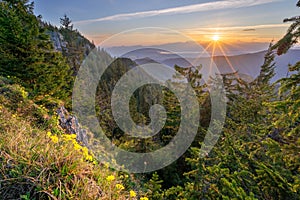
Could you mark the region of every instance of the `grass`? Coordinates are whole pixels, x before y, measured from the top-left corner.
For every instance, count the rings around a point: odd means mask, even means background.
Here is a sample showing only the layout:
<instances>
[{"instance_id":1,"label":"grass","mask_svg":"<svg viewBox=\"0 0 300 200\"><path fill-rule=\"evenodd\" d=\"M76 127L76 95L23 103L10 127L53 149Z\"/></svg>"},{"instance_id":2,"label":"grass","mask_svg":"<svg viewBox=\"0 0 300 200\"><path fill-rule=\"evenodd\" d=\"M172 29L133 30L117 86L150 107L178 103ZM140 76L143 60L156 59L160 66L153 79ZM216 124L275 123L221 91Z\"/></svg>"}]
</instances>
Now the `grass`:
<instances>
[{"instance_id":1,"label":"grass","mask_svg":"<svg viewBox=\"0 0 300 200\"><path fill-rule=\"evenodd\" d=\"M64 134L57 124L57 117L48 108L34 104L31 100L27 99L27 94L20 86L8 83L7 79L1 78L0 81L0 199L87 199L136 199L136 193L133 189L134 182L131 176L113 171L104 165L99 164L88 150L77 143L74 136Z\"/></svg>"}]
</instances>

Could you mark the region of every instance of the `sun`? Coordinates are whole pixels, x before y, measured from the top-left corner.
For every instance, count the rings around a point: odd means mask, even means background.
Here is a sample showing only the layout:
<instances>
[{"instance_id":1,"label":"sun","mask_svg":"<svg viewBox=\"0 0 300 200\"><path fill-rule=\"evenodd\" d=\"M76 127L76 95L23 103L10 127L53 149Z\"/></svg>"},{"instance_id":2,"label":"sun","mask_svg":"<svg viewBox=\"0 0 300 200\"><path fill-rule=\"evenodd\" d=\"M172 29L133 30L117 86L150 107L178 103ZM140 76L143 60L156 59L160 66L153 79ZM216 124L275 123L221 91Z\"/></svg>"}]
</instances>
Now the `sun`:
<instances>
[{"instance_id":1,"label":"sun","mask_svg":"<svg viewBox=\"0 0 300 200\"><path fill-rule=\"evenodd\" d=\"M212 36L212 40L216 42L220 40L220 36L217 34L216 34Z\"/></svg>"}]
</instances>

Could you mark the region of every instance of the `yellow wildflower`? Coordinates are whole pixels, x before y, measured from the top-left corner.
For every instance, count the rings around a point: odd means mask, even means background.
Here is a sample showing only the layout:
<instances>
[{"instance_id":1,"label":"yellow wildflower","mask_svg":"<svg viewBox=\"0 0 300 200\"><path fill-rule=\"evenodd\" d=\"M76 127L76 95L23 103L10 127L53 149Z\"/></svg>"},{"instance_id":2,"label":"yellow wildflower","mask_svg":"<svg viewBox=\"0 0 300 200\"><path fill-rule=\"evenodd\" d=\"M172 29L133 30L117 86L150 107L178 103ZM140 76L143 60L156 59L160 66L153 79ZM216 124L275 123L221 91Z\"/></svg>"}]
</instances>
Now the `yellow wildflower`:
<instances>
[{"instance_id":1,"label":"yellow wildflower","mask_svg":"<svg viewBox=\"0 0 300 200\"><path fill-rule=\"evenodd\" d=\"M74 149L77 150L81 150L82 149L82 145L81 147L78 143L74 143Z\"/></svg>"},{"instance_id":2,"label":"yellow wildflower","mask_svg":"<svg viewBox=\"0 0 300 200\"><path fill-rule=\"evenodd\" d=\"M140 200L150 200L146 197L141 197Z\"/></svg>"},{"instance_id":3,"label":"yellow wildflower","mask_svg":"<svg viewBox=\"0 0 300 200\"><path fill-rule=\"evenodd\" d=\"M76 139L77 135L75 134L70 134L70 138L75 139Z\"/></svg>"},{"instance_id":4,"label":"yellow wildflower","mask_svg":"<svg viewBox=\"0 0 300 200\"><path fill-rule=\"evenodd\" d=\"M109 168L109 163L107 162L104 163L105 168Z\"/></svg>"},{"instance_id":5,"label":"yellow wildflower","mask_svg":"<svg viewBox=\"0 0 300 200\"><path fill-rule=\"evenodd\" d=\"M113 175L111 175L107 177L106 180L110 182L116 179L115 178Z\"/></svg>"},{"instance_id":6,"label":"yellow wildflower","mask_svg":"<svg viewBox=\"0 0 300 200\"><path fill-rule=\"evenodd\" d=\"M85 159L89 161L93 161L93 157L91 155L87 155L86 157L85 155Z\"/></svg>"},{"instance_id":7,"label":"yellow wildflower","mask_svg":"<svg viewBox=\"0 0 300 200\"><path fill-rule=\"evenodd\" d=\"M132 190L130 190L130 197L136 197L136 192Z\"/></svg>"},{"instance_id":8,"label":"yellow wildflower","mask_svg":"<svg viewBox=\"0 0 300 200\"><path fill-rule=\"evenodd\" d=\"M119 190L121 190L125 189L123 185L121 184L116 184L116 188Z\"/></svg>"},{"instance_id":9,"label":"yellow wildflower","mask_svg":"<svg viewBox=\"0 0 300 200\"><path fill-rule=\"evenodd\" d=\"M87 147L82 147L82 152L84 156L87 156L88 155L88 151Z\"/></svg>"},{"instance_id":10,"label":"yellow wildflower","mask_svg":"<svg viewBox=\"0 0 300 200\"><path fill-rule=\"evenodd\" d=\"M66 141L68 141L76 139L76 134L64 134L63 137L64 137Z\"/></svg>"},{"instance_id":11,"label":"yellow wildflower","mask_svg":"<svg viewBox=\"0 0 300 200\"><path fill-rule=\"evenodd\" d=\"M49 137L51 138L49 139L51 139L53 143L58 143L58 137L54 135Z\"/></svg>"},{"instance_id":12,"label":"yellow wildflower","mask_svg":"<svg viewBox=\"0 0 300 200\"><path fill-rule=\"evenodd\" d=\"M50 137L52 135L51 132L47 132L47 136Z\"/></svg>"}]
</instances>

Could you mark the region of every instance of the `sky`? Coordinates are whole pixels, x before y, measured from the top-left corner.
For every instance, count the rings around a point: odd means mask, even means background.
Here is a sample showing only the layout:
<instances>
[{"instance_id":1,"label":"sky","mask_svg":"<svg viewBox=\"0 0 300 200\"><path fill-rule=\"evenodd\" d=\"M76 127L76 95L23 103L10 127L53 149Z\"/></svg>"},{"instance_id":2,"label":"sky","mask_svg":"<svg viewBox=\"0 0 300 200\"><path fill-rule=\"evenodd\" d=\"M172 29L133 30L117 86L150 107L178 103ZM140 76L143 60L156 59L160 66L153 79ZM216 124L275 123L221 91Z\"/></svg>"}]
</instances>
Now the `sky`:
<instances>
[{"instance_id":1,"label":"sky","mask_svg":"<svg viewBox=\"0 0 300 200\"><path fill-rule=\"evenodd\" d=\"M282 22L284 18L295 16L299 15L300 8L295 7L297 0L143 0L87 0L83 1L75 0L55 0L47 1L45 0L35 1L35 14L43 16L43 20L52 24L59 26L59 18L66 14L71 18L75 28L79 30L84 36L98 44L118 33L134 29L140 29L146 27L160 27L175 31L192 39L200 43L209 42L218 36L220 41L231 43L269 43L273 40L277 40L283 36L289 25ZM125 40L117 40L111 45L126 45L124 46L137 45L162 44L179 42L177 37L173 37L167 34L160 34L151 39L145 39L145 32L136 32Z\"/></svg>"}]
</instances>

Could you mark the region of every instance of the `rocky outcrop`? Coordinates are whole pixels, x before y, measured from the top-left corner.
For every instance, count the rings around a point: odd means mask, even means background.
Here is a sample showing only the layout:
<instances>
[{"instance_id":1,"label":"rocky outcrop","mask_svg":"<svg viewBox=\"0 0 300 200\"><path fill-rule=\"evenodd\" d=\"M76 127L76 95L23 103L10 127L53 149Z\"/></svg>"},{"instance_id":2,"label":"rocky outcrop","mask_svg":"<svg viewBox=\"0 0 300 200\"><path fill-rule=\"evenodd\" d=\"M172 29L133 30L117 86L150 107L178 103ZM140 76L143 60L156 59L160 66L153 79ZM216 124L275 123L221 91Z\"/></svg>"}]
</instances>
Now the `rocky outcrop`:
<instances>
[{"instance_id":1,"label":"rocky outcrop","mask_svg":"<svg viewBox=\"0 0 300 200\"><path fill-rule=\"evenodd\" d=\"M64 39L63 35L61 33L54 31L49 32L48 33L50 36L50 38L53 43L54 47L56 51L60 51L62 52L63 50L67 50L67 44L68 44Z\"/></svg>"},{"instance_id":2,"label":"rocky outcrop","mask_svg":"<svg viewBox=\"0 0 300 200\"><path fill-rule=\"evenodd\" d=\"M62 28L57 28L50 25L48 25L48 28L46 27L48 35L49 35L52 42L55 50L62 53L63 55L67 60L69 65L74 72L73 76L76 76L79 69L83 61L95 47L95 45L86 38L80 34L77 30L74 30Z\"/></svg>"},{"instance_id":3,"label":"rocky outcrop","mask_svg":"<svg viewBox=\"0 0 300 200\"><path fill-rule=\"evenodd\" d=\"M88 141L87 130L82 128L78 121L78 119L74 116L70 115L66 109L62 106L57 111L59 121L59 125L64 129L67 134L76 134L76 138L77 142L78 142L84 146L88 146Z\"/></svg>"}]
</instances>

